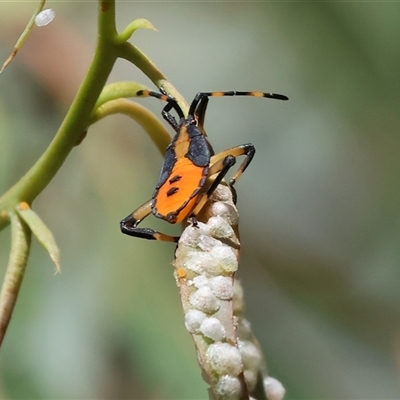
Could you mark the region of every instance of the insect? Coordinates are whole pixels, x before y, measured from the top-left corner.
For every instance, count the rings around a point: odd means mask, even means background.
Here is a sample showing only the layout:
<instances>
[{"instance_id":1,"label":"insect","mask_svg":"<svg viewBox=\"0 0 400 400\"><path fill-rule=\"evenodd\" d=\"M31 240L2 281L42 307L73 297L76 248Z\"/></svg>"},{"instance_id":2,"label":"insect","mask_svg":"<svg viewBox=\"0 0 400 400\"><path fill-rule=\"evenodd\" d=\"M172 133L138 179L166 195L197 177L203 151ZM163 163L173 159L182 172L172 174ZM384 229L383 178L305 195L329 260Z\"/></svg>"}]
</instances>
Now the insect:
<instances>
[{"instance_id":1,"label":"insect","mask_svg":"<svg viewBox=\"0 0 400 400\"><path fill-rule=\"evenodd\" d=\"M204 128L204 121L209 97L228 96L248 96L261 97L282 100L289 100L285 95L271 93L234 91L218 92L198 92L191 104L186 117L175 99L161 89L161 93L145 90L139 90L137 96L157 98L168 102L162 111L162 116L172 127L176 133L166 150L165 156L156 188L151 199L138 208L121 221L120 226L123 233L131 236L154 240L177 242L179 237L165 234L149 228L138 228L139 223L145 218L151 214L172 224L190 220L195 226L196 222L196 216L204 206L207 200L221 182L229 170L236 163L236 157L243 156L246 157L228 182L231 189L250 163L255 153L255 147L251 144L243 144L215 154L207 138ZM179 123L170 112L173 108L179 117Z\"/></svg>"}]
</instances>

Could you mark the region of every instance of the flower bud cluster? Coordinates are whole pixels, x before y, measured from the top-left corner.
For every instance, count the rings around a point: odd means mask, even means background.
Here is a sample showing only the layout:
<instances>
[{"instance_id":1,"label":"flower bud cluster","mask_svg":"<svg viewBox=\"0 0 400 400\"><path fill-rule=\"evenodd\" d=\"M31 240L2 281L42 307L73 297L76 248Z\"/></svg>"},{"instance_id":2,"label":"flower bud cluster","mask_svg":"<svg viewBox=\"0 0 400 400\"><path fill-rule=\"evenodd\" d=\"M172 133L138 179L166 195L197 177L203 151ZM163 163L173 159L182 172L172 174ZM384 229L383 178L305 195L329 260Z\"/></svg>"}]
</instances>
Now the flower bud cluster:
<instances>
[{"instance_id":1,"label":"flower bud cluster","mask_svg":"<svg viewBox=\"0 0 400 400\"><path fill-rule=\"evenodd\" d=\"M234 281L234 275L238 268L238 251L240 244L235 232L238 221L237 211L232 201L231 193L228 187L220 185L214 193L209 206L205 208L204 218L208 223L198 222L187 227L180 238L176 252L175 275L180 292L185 315L185 325L195 341L199 362L203 370L203 376L210 385L214 400L238 400L247 396L257 385L263 360L262 352L257 345L253 343L250 325L242 316L244 307L243 294L240 284ZM266 376L264 384L265 393L274 394L273 400L280 400L279 391L272 378Z\"/></svg>"}]
</instances>

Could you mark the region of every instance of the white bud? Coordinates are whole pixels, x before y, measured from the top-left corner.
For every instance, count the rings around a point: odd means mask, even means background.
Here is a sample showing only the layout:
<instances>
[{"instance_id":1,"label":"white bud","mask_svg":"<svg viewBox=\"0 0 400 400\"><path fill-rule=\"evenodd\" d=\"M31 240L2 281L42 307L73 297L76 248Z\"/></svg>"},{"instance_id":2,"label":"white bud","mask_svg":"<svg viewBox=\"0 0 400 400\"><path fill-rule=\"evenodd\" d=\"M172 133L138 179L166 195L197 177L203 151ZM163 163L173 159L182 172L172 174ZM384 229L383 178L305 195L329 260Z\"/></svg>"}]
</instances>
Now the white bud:
<instances>
[{"instance_id":1,"label":"white bud","mask_svg":"<svg viewBox=\"0 0 400 400\"><path fill-rule=\"evenodd\" d=\"M206 353L206 357L212 368L218 375L225 375L238 376L242 370L242 365L240 353L238 349L234 346L227 343L214 343L209 346Z\"/></svg>"},{"instance_id":2,"label":"white bud","mask_svg":"<svg viewBox=\"0 0 400 400\"><path fill-rule=\"evenodd\" d=\"M245 370L251 370L257 374L260 367L262 356L260 351L258 347L249 341L239 341L239 348L242 358Z\"/></svg>"},{"instance_id":3,"label":"white bud","mask_svg":"<svg viewBox=\"0 0 400 400\"><path fill-rule=\"evenodd\" d=\"M209 283L210 287L214 293L219 299L226 300L231 300L233 296L233 280L231 277L217 276L209 279Z\"/></svg>"},{"instance_id":4,"label":"white bud","mask_svg":"<svg viewBox=\"0 0 400 400\"><path fill-rule=\"evenodd\" d=\"M229 400L236 400L240 399L241 395L241 385L240 381L237 377L233 377L228 375L223 375L217 383L214 390L218 398Z\"/></svg>"},{"instance_id":5,"label":"white bud","mask_svg":"<svg viewBox=\"0 0 400 400\"><path fill-rule=\"evenodd\" d=\"M217 311L220 307L219 301L215 296L209 287L203 286L191 295L189 300L191 305L195 308L207 313L212 313Z\"/></svg>"},{"instance_id":6,"label":"white bud","mask_svg":"<svg viewBox=\"0 0 400 400\"><path fill-rule=\"evenodd\" d=\"M205 274L209 270L213 270L217 268L218 262L210 253L207 252L191 251L187 253L187 257L185 261L185 267L195 273L200 274Z\"/></svg>"},{"instance_id":7,"label":"white bud","mask_svg":"<svg viewBox=\"0 0 400 400\"><path fill-rule=\"evenodd\" d=\"M224 327L220 321L217 318L213 317L209 317L211 318L205 318L202 322L198 332L200 332L205 336L215 341L220 341L225 338L225 336L226 332Z\"/></svg>"},{"instance_id":8,"label":"white bud","mask_svg":"<svg viewBox=\"0 0 400 400\"><path fill-rule=\"evenodd\" d=\"M210 234L214 237L220 239L222 239L231 238L235 236L234 230L232 228L223 218L219 216L214 216L216 217L211 217L208 221L207 225L210 227Z\"/></svg>"},{"instance_id":9,"label":"white bud","mask_svg":"<svg viewBox=\"0 0 400 400\"><path fill-rule=\"evenodd\" d=\"M238 268L238 261L235 253L231 247L226 245L219 245L214 247L211 251L211 255L218 260L218 266L226 273L230 273L235 272Z\"/></svg>"},{"instance_id":10,"label":"white bud","mask_svg":"<svg viewBox=\"0 0 400 400\"><path fill-rule=\"evenodd\" d=\"M193 310L193 309L188 311L185 315L185 325L187 330L191 333L197 333L198 330L203 321L206 317L206 314L199 310Z\"/></svg>"},{"instance_id":11,"label":"white bud","mask_svg":"<svg viewBox=\"0 0 400 400\"><path fill-rule=\"evenodd\" d=\"M200 275L193 278L193 284L198 288L206 286L208 286L208 279L207 277L203 275Z\"/></svg>"},{"instance_id":12,"label":"white bud","mask_svg":"<svg viewBox=\"0 0 400 400\"><path fill-rule=\"evenodd\" d=\"M238 224L239 220L239 218L237 210L232 206L226 203L222 202L216 202L211 205L210 210L210 214L215 215L217 215L223 218L230 226L234 226Z\"/></svg>"},{"instance_id":13,"label":"white bud","mask_svg":"<svg viewBox=\"0 0 400 400\"><path fill-rule=\"evenodd\" d=\"M249 391L253 391L255 388L257 383L257 379L258 377L257 373L253 373L255 372L250 370L245 370L244 373L244 377Z\"/></svg>"},{"instance_id":14,"label":"white bud","mask_svg":"<svg viewBox=\"0 0 400 400\"><path fill-rule=\"evenodd\" d=\"M282 400L284 396L286 391L282 384L276 379L272 377L266 377L264 380L264 388L267 395L268 399L273 400Z\"/></svg>"},{"instance_id":15,"label":"white bud","mask_svg":"<svg viewBox=\"0 0 400 400\"><path fill-rule=\"evenodd\" d=\"M52 22L55 17L55 11L52 9L46 9L42 11L35 17L35 23L38 27L45 26Z\"/></svg>"}]
</instances>

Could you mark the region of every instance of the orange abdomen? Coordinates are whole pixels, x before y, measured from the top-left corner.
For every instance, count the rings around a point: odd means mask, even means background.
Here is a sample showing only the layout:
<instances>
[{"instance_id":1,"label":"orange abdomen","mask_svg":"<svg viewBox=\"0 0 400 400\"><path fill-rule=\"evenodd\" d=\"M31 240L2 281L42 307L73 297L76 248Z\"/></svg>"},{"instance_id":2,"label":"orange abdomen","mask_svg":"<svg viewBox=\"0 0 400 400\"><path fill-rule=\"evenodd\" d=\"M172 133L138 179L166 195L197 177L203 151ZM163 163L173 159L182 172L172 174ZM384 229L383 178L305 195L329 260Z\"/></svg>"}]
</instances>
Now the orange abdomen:
<instances>
[{"instance_id":1,"label":"orange abdomen","mask_svg":"<svg viewBox=\"0 0 400 400\"><path fill-rule=\"evenodd\" d=\"M154 197L153 212L157 217L165 219L172 223L179 223L185 220L193 209L196 203L196 200L200 190L204 184L208 171L208 167L201 167L194 165L188 158L184 157L176 161L170 175L163 185L156 191ZM168 215L175 214L177 219L169 220Z\"/></svg>"}]
</instances>

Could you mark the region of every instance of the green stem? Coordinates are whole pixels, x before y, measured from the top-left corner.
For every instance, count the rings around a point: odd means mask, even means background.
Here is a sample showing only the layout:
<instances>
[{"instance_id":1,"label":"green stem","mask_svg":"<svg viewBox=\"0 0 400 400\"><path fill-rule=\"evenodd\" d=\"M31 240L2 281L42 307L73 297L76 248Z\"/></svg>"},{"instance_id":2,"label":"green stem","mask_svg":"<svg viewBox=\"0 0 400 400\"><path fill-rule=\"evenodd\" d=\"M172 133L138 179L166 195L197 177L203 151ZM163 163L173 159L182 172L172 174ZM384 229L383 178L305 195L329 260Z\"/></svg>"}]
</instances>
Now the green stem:
<instances>
[{"instance_id":1,"label":"green stem","mask_svg":"<svg viewBox=\"0 0 400 400\"><path fill-rule=\"evenodd\" d=\"M118 56L116 44L118 37L115 26L115 0L99 1L99 11L98 15L99 25L98 40L94 56L88 72L66 116L54 138L47 149L39 159L25 175L7 192L0 199L0 210L10 210L21 201L25 201L30 204L47 185L55 175L75 145L79 143L87 127L91 113ZM0 216L0 229L9 223L7 213L3 212Z\"/></svg>"},{"instance_id":2,"label":"green stem","mask_svg":"<svg viewBox=\"0 0 400 400\"><path fill-rule=\"evenodd\" d=\"M119 52L118 56L125 59L129 61L138 67L158 88L162 88L176 99L182 110L186 114L188 111L188 105L184 98L178 91L166 78L151 60L142 52L136 47L128 42L124 42L119 48Z\"/></svg>"},{"instance_id":3,"label":"green stem","mask_svg":"<svg viewBox=\"0 0 400 400\"><path fill-rule=\"evenodd\" d=\"M99 1L98 22L98 40L94 56L88 72L66 116L53 140L40 158L22 178L0 198L0 230L9 223L9 213L16 205L23 201L31 204L40 192L46 187L62 165L74 146L78 145L84 136L89 125L91 116L97 101L115 62L118 57L124 58L134 64L148 76L157 87L164 89L176 99L184 112L188 111L188 105L180 94L166 79L156 66L141 51L131 44L126 42L121 43L121 36L117 34L115 23L115 0L110 0ZM133 28L128 26L128 32Z\"/></svg>"},{"instance_id":4,"label":"green stem","mask_svg":"<svg viewBox=\"0 0 400 400\"><path fill-rule=\"evenodd\" d=\"M172 139L170 133L157 117L147 109L139 104L120 97L119 99L111 100L105 103L96 109L92 116L91 123L92 124L109 115L120 113L127 115L139 123L144 129L162 154L164 156L166 148Z\"/></svg>"}]
</instances>

